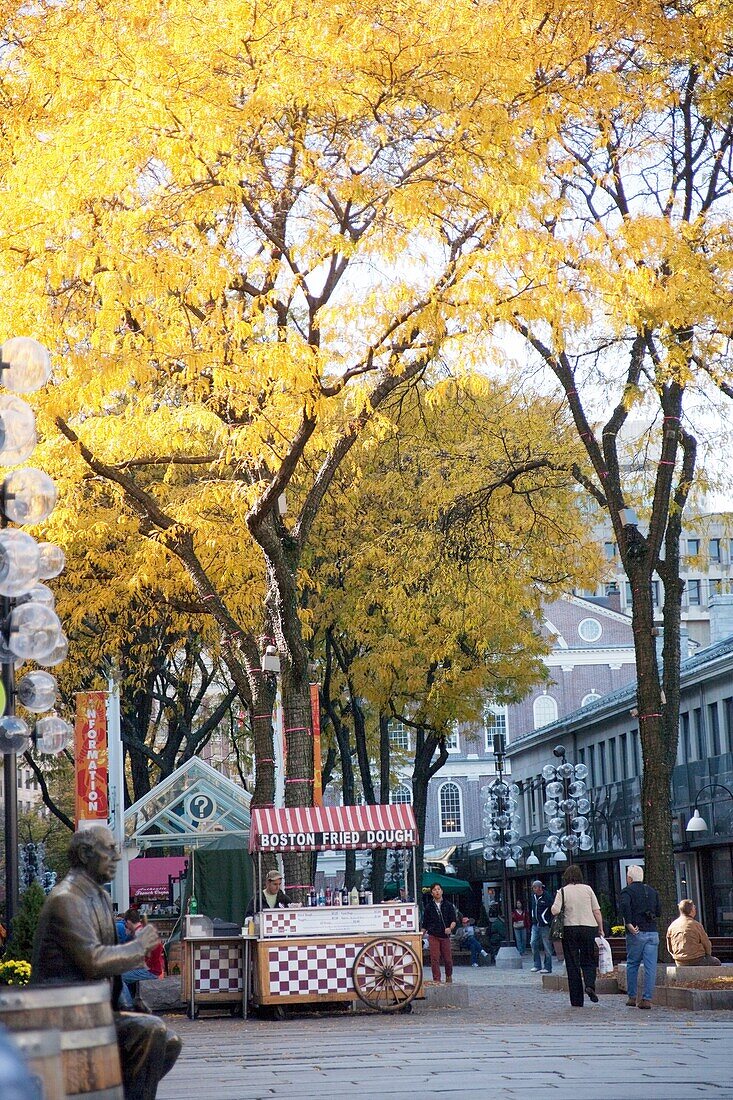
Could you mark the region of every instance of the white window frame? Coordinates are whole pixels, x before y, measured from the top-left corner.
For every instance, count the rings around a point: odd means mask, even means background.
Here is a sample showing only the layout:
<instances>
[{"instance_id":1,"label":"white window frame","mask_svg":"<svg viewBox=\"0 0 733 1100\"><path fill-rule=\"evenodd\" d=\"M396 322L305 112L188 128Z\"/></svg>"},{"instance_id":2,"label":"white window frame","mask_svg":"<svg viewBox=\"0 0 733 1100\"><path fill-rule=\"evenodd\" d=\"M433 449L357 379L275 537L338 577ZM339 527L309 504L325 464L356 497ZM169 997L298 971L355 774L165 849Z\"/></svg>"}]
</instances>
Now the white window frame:
<instances>
[{"instance_id":1,"label":"white window frame","mask_svg":"<svg viewBox=\"0 0 733 1100\"><path fill-rule=\"evenodd\" d=\"M506 708L495 708L491 706L484 707L484 728L485 750L488 753L493 753L493 737L494 733L502 733L506 743L507 727L507 717ZM489 727L487 719L490 717L493 719L499 719L498 724L494 720Z\"/></svg>"},{"instance_id":2,"label":"white window frame","mask_svg":"<svg viewBox=\"0 0 733 1100\"><path fill-rule=\"evenodd\" d=\"M449 731L446 736L445 743L447 752L452 754L459 753L461 751L459 730L456 723L453 723Z\"/></svg>"},{"instance_id":3,"label":"white window frame","mask_svg":"<svg viewBox=\"0 0 733 1100\"><path fill-rule=\"evenodd\" d=\"M600 700L602 696L598 692L591 691L582 698L581 703L581 707L584 707L588 705L593 702Z\"/></svg>"},{"instance_id":4,"label":"white window frame","mask_svg":"<svg viewBox=\"0 0 733 1100\"><path fill-rule=\"evenodd\" d=\"M454 782L449 780L441 784L437 792L438 800L438 808L440 835L442 837L458 836L463 835L463 816L462 793L461 788ZM452 787L457 793L458 819L458 828L447 830L444 827L443 792Z\"/></svg>"},{"instance_id":5,"label":"white window frame","mask_svg":"<svg viewBox=\"0 0 733 1100\"><path fill-rule=\"evenodd\" d=\"M407 782L399 781L390 792L390 804L403 804L412 805L412 790ZM407 795L407 798L394 798L398 791L405 791Z\"/></svg>"},{"instance_id":6,"label":"white window frame","mask_svg":"<svg viewBox=\"0 0 733 1100\"><path fill-rule=\"evenodd\" d=\"M534 729L539 729L551 724L558 720L558 704L554 697L545 693L535 698L533 702L533 717ZM540 710L549 709L544 706L548 703L551 704L554 711L554 717L542 721L538 721L538 714Z\"/></svg>"},{"instance_id":7,"label":"white window frame","mask_svg":"<svg viewBox=\"0 0 733 1100\"><path fill-rule=\"evenodd\" d=\"M580 621L577 628L579 636L584 643L589 644L594 644L599 641L603 633L603 627L599 620L593 617L586 617ZM597 633L592 638L584 636L583 629L586 625L594 631L597 629Z\"/></svg>"},{"instance_id":8,"label":"white window frame","mask_svg":"<svg viewBox=\"0 0 733 1100\"><path fill-rule=\"evenodd\" d=\"M409 727L399 719L391 719L389 723L389 734L390 746L398 751L409 752L411 747L410 740L410 731ZM404 737L406 744L401 743Z\"/></svg>"}]
</instances>

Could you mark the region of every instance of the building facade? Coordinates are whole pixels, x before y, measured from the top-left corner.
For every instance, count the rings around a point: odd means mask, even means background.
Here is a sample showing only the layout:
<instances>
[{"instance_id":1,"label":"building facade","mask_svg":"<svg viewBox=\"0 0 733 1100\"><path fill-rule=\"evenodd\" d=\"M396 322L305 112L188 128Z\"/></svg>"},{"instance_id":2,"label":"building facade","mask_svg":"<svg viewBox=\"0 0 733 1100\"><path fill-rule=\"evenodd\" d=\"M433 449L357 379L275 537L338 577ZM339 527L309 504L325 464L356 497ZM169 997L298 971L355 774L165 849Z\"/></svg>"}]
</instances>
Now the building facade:
<instances>
[{"instance_id":1,"label":"building facade","mask_svg":"<svg viewBox=\"0 0 733 1100\"><path fill-rule=\"evenodd\" d=\"M733 628L717 638L711 620L711 602L715 597L733 592L733 515L729 513L708 513L690 517L683 529L680 548L680 571L685 584L682 600L682 626L691 640L701 646L706 646L733 632ZM608 523L600 529L599 535L608 563L608 572L604 581L595 592L586 595L609 595L617 601L618 610L631 614L631 587L622 569L618 548ZM652 581L652 595L655 608L661 621L663 598L661 581L657 578Z\"/></svg>"},{"instance_id":2,"label":"building facade","mask_svg":"<svg viewBox=\"0 0 733 1100\"><path fill-rule=\"evenodd\" d=\"M493 741L494 734L501 734L510 743L527 731L546 726L561 716L586 706L624 685L633 682L635 671L633 639L629 617L610 605L606 598L590 599L567 595L547 607L542 631L553 649L545 659L549 677L520 703L506 707L487 707L482 728L461 727L454 730L448 741L448 761L430 784L425 832L425 846L428 853L441 851L452 845L482 847L484 787L496 777ZM410 731L395 724L392 732L393 747L408 750ZM409 779L402 777L392 793L392 798L409 796Z\"/></svg>"},{"instance_id":3,"label":"building facade","mask_svg":"<svg viewBox=\"0 0 733 1100\"><path fill-rule=\"evenodd\" d=\"M17 802L19 814L27 813L36 810L45 812L43 805L41 792L39 784L32 770L20 756L18 760L17 775ZM4 786L0 782L0 813L4 811Z\"/></svg>"},{"instance_id":4,"label":"building facade","mask_svg":"<svg viewBox=\"0 0 733 1100\"><path fill-rule=\"evenodd\" d=\"M640 793L643 765L636 708L636 686L633 682L547 725L508 737L507 750L514 780L520 784L524 864L509 872L510 895L527 897L531 881L538 876L556 888L565 864L558 865L542 850L547 836L542 808L545 799L542 767L557 762L552 749L562 744L570 761L587 765L593 850L578 857L611 922L618 915L618 896L624 884L627 864L643 860L643 834ZM733 935L733 635L690 656L681 663L680 739L672 781L672 818L677 896L693 898L710 935ZM474 881L497 877L497 866L484 864L481 848L468 846L456 856L458 873ZM720 596L711 601L712 620L724 620L733 609L733 596ZM686 829L699 794L698 808L709 829L689 834ZM541 860L539 866L525 867L530 850Z\"/></svg>"}]
</instances>

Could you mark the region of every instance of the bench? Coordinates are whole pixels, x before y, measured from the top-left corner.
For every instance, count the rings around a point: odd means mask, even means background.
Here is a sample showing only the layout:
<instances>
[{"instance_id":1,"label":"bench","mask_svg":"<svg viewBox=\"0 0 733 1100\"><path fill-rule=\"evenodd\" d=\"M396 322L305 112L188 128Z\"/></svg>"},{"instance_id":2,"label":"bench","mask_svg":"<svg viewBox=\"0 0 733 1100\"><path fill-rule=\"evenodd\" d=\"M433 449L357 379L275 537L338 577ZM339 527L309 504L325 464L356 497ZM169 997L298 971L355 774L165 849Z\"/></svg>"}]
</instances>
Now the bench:
<instances>
[{"instance_id":1,"label":"bench","mask_svg":"<svg viewBox=\"0 0 733 1100\"><path fill-rule=\"evenodd\" d=\"M733 963L733 937L727 936L715 936L710 937L712 948L712 955L720 959L722 963Z\"/></svg>"},{"instance_id":2,"label":"bench","mask_svg":"<svg viewBox=\"0 0 733 1100\"><path fill-rule=\"evenodd\" d=\"M733 937L723 936L711 937L712 954L724 963L733 963ZM615 936L608 938L612 953L612 959L615 964L626 961L626 942L625 937ZM660 941L664 940L661 933Z\"/></svg>"}]
</instances>

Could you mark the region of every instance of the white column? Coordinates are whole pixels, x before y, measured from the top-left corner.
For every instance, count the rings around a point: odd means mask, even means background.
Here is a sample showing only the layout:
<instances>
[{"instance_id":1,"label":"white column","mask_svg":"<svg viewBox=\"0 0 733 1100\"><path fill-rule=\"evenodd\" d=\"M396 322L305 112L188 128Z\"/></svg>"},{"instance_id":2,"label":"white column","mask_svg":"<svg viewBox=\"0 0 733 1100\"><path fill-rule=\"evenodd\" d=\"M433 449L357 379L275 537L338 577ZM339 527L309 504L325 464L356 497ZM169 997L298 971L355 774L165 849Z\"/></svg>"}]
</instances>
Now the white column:
<instances>
[{"instance_id":1,"label":"white column","mask_svg":"<svg viewBox=\"0 0 733 1100\"><path fill-rule=\"evenodd\" d=\"M124 808L124 755L121 737L120 706L119 687L111 677L108 681L107 707L108 755L109 826L121 851L122 857L117 866L115 877L111 885L111 896L120 913L126 911L129 905L129 863L130 853L125 847Z\"/></svg>"},{"instance_id":2,"label":"white column","mask_svg":"<svg viewBox=\"0 0 733 1100\"><path fill-rule=\"evenodd\" d=\"M277 675L277 688L274 712L274 726L273 733L275 769L275 783L274 804L275 808L283 808L285 804L285 788L284 713L281 686L281 676Z\"/></svg>"}]
</instances>

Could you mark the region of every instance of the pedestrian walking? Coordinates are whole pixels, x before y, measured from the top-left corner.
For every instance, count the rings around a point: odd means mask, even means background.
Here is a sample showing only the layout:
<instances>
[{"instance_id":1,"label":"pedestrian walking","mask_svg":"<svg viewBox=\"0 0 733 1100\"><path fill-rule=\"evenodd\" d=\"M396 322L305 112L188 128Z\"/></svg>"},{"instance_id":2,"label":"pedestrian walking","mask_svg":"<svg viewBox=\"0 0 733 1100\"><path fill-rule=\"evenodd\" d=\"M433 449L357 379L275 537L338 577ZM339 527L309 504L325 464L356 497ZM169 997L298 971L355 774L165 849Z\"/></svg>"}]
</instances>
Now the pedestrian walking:
<instances>
[{"instance_id":1,"label":"pedestrian walking","mask_svg":"<svg viewBox=\"0 0 733 1100\"><path fill-rule=\"evenodd\" d=\"M511 915L512 925L516 948L520 956L525 953L527 942L527 932L531 925L530 917L520 897L516 902Z\"/></svg>"},{"instance_id":2,"label":"pedestrian walking","mask_svg":"<svg viewBox=\"0 0 733 1100\"><path fill-rule=\"evenodd\" d=\"M548 974L552 972L552 957L549 926L552 918L551 914L552 898L541 880L535 880L532 884L531 915L531 935L530 944L533 955L533 966L530 971L534 973L543 972ZM544 971L542 960L542 951L544 951Z\"/></svg>"},{"instance_id":3,"label":"pedestrian walking","mask_svg":"<svg viewBox=\"0 0 733 1100\"><path fill-rule=\"evenodd\" d=\"M570 1002L573 1007L584 1007L584 992L594 1004L599 1001L595 989L596 978L595 937L603 934L603 920L598 899L590 886L584 883L582 871L578 864L571 864L565 871L562 878L563 884L550 908L554 917L562 911L564 918L562 937L563 952L565 960Z\"/></svg>"},{"instance_id":4,"label":"pedestrian walking","mask_svg":"<svg viewBox=\"0 0 733 1100\"><path fill-rule=\"evenodd\" d=\"M433 982L439 985L441 981L441 961L444 967L446 984L452 983L453 965L451 947L451 936L457 927L458 917L455 907L443 897L442 887L436 883L430 888L430 896L424 901L422 929L428 936L430 958Z\"/></svg>"},{"instance_id":5,"label":"pedestrian walking","mask_svg":"<svg viewBox=\"0 0 733 1100\"><path fill-rule=\"evenodd\" d=\"M627 968L627 1006L651 1010L656 977L659 942L657 921L661 913L661 904L658 891L643 882L644 872L643 866L633 865L627 868L627 886L621 891L620 906L626 930ZM644 985L642 998L637 1002L638 970L643 963L644 969Z\"/></svg>"}]
</instances>

